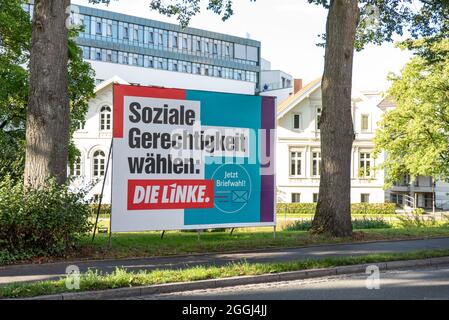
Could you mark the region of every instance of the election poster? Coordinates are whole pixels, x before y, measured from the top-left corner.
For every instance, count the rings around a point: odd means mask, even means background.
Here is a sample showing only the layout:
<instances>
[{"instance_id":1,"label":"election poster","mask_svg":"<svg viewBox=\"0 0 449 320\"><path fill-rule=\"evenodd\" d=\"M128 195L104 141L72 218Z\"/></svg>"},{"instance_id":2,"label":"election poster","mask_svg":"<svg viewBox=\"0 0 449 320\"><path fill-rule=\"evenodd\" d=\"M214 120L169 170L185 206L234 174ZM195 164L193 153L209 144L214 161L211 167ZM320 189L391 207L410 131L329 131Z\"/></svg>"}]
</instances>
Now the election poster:
<instances>
[{"instance_id":1,"label":"election poster","mask_svg":"<svg viewBox=\"0 0 449 320\"><path fill-rule=\"evenodd\" d=\"M115 84L114 89L112 168L111 232L200 229L275 225L275 179L274 168L276 111L274 98L258 96L189 90Z\"/></svg>"}]
</instances>

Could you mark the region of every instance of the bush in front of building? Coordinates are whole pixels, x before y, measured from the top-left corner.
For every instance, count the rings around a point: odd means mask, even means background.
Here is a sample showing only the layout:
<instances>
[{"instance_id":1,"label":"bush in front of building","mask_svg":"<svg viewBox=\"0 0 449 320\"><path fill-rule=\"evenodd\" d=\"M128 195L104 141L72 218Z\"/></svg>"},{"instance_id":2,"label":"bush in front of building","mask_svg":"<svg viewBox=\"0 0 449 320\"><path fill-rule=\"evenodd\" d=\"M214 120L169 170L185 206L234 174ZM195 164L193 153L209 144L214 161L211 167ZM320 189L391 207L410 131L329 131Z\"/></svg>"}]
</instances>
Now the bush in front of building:
<instances>
[{"instance_id":1,"label":"bush in front of building","mask_svg":"<svg viewBox=\"0 0 449 320\"><path fill-rule=\"evenodd\" d=\"M100 217L105 218L109 218L110 216L111 208L110 204L101 204L100 211ZM91 213L94 217L97 215L99 203L94 203L89 205L91 212Z\"/></svg>"},{"instance_id":2,"label":"bush in front of building","mask_svg":"<svg viewBox=\"0 0 449 320\"><path fill-rule=\"evenodd\" d=\"M8 177L0 182L0 263L7 263L23 259L28 259L34 256L49 256L62 255L68 250L73 248L77 245L79 238L92 230L89 205L84 200L85 194L71 192L67 186L59 186L53 181L49 181L42 187L38 189L29 189L24 187L22 182L15 183Z\"/></svg>"},{"instance_id":3,"label":"bush in front of building","mask_svg":"<svg viewBox=\"0 0 449 320\"><path fill-rule=\"evenodd\" d=\"M354 214L362 214L360 215L375 214L383 215L390 214L395 214L396 206L394 203L355 203L351 204L351 213Z\"/></svg>"},{"instance_id":4,"label":"bush in front of building","mask_svg":"<svg viewBox=\"0 0 449 320\"><path fill-rule=\"evenodd\" d=\"M287 213L306 214L314 214L316 209L316 203L277 203L276 207L276 211L278 214L283 213Z\"/></svg>"},{"instance_id":5,"label":"bush in front of building","mask_svg":"<svg viewBox=\"0 0 449 320\"><path fill-rule=\"evenodd\" d=\"M354 219L352 222L353 229L384 229L393 227L389 223L380 217L372 218L368 218L364 217L361 219ZM298 220L288 225L283 229L286 231L310 231L312 224L312 220Z\"/></svg>"},{"instance_id":6,"label":"bush in front of building","mask_svg":"<svg viewBox=\"0 0 449 320\"><path fill-rule=\"evenodd\" d=\"M352 203L351 206L351 213L355 215L380 214L378 215L395 214L396 207L394 203ZM316 203L277 203L277 208L276 210L278 214L288 213L303 214L314 214L316 209Z\"/></svg>"}]
</instances>

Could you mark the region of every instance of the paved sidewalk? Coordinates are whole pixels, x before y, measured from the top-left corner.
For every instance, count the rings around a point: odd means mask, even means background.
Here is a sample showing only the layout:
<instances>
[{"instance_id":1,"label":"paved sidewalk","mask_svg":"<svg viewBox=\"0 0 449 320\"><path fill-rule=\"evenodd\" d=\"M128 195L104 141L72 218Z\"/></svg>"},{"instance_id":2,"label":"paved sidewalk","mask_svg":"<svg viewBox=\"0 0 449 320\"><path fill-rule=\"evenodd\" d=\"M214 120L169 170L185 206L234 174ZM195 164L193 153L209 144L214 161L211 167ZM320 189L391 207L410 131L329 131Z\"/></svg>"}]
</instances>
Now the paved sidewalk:
<instances>
[{"instance_id":1,"label":"paved sidewalk","mask_svg":"<svg viewBox=\"0 0 449 320\"><path fill-rule=\"evenodd\" d=\"M112 271L117 267L123 267L130 271L162 269L178 269L201 265L222 265L232 262L236 262L244 260L251 263L262 263L285 262L306 259L315 259L344 256L358 256L377 253L393 253L432 249L449 249L449 237L421 240L390 241L352 244L343 244L327 245L285 249L279 248L243 253L222 253L198 255L171 257L158 257L131 259L64 262L46 264L18 265L0 267L0 284L18 282L57 279L65 274L66 267L73 264L78 266L83 273L89 269L96 269L106 273Z\"/></svg>"}]
</instances>

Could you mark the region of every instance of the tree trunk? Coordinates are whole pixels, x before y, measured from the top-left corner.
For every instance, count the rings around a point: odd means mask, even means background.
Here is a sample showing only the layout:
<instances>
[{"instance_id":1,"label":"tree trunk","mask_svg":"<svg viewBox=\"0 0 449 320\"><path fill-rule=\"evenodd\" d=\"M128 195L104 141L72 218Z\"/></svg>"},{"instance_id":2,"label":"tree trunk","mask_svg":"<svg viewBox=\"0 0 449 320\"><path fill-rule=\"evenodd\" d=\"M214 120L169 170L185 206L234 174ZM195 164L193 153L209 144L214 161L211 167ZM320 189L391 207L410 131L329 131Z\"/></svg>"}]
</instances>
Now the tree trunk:
<instances>
[{"instance_id":1,"label":"tree trunk","mask_svg":"<svg viewBox=\"0 0 449 320\"><path fill-rule=\"evenodd\" d=\"M320 171L320 178L319 197L315 217L312 224L312 233L324 233L339 237L352 236L352 229L350 207L351 161L352 144L354 136L351 107L352 73L355 36L359 18L358 0L332 0L327 18L326 33L325 65L322 83L322 113L320 121L321 152L322 160Z\"/></svg>"},{"instance_id":2,"label":"tree trunk","mask_svg":"<svg viewBox=\"0 0 449 320\"><path fill-rule=\"evenodd\" d=\"M32 42L30 65L30 79L26 131L26 156L24 180L26 185L33 187L39 187L48 177L55 177L58 183L65 183L67 176L67 168L69 137L70 113L68 86L68 30L66 26L66 9L70 4L70 0L36 0L33 19Z\"/></svg>"}]
</instances>

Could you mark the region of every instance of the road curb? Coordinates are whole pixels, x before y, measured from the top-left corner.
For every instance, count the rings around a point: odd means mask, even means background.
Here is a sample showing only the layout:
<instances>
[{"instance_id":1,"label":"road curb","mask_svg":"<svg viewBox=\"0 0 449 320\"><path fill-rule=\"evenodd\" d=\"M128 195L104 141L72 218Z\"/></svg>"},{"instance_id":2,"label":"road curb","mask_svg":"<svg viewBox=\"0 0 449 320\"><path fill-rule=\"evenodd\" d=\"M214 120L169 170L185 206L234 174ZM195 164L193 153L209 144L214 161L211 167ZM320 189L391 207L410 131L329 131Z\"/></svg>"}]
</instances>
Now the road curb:
<instances>
[{"instance_id":1,"label":"road curb","mask_svg":"<svg viewBox=\"0 0 449 320\"><path fill-rule=\"evenodd\" d=\"M407 260L351 265L328 268L314 269L250 276L243 276L218 279L203 280L191 282L172 283L139 287L111 289L98 291L78 292L34 297L23 300L93 300L114 299L132 297L138 297L147 295L179 292L195 290L220 288L241 285L308 279L348 274L365 273L367 266L374 265L378 266L381 271L402 269L412 267L435 266L443 264L449 264L449 256L445 257L441 257L415 260Z\"/></svg>"}]
</instances>

